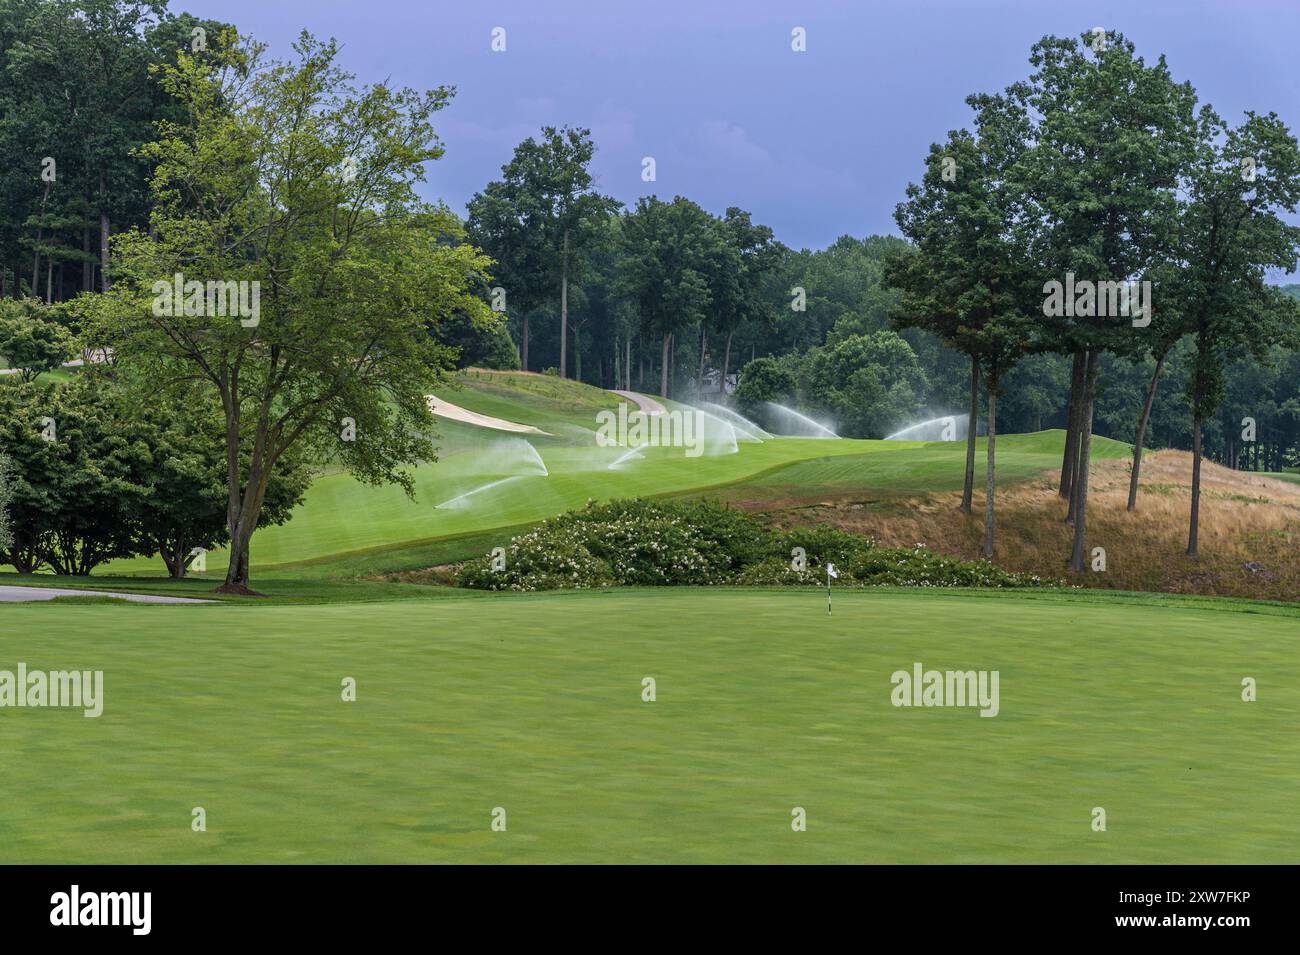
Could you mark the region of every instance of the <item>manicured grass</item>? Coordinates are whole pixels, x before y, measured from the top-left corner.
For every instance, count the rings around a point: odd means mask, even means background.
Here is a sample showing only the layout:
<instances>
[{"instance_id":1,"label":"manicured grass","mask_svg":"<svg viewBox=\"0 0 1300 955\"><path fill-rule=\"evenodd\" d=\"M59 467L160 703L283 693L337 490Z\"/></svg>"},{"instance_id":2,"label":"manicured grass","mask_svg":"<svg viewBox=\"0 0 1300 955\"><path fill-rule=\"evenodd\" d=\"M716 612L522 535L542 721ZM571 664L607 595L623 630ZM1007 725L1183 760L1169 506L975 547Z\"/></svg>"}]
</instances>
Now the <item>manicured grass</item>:
<instances>
[{"instance_id":1,"label":"manicured grass","mask_svg":"<svg viewBox=\"0 0 1300 955\"><path fill-rule=\"evenodd\" d=\"M1300 613L1279 607L1067 593L838 592L829 618L820 591L667 590L514 596L318 606L7 605L0 643L0 668L103 669L106 701L100 719L56 709L0 709L0 744L8 802L0 821L0 862L1108 862L1296 862L1300 851L1300 740L1293 728L1300 697ZM1000 670L1000 715L988 720L972 709L894 708L889 675L918 661L928 668ZM1241 702L1239 684L1246 675L1259 681L1259 702ZM490 813L499 805L508 811L508 831L490 832ZM340 701L340 680L357 680L358 702ZM207 833L189 829L194 806L207 810ZM794 806L807 809L808 831L790 831ZM1090 831L1092 808L1106 808L1107 832ZM641 702L641 680L657 680L657 701Z\"/></svg>"},{"instance_id":2,"label":"manicured grass","mask_svg":"<svg viewBox=\"0 0 1300 955\"><path fill-rule=\"evenodd\" d=\"M735 484L720 496L724 498L756 501L852 495L868 498L897 498L962 489L963 484L965 445L950 443L909 444L901 453L889 455L874 453L827 457L795 463ZM1054 431L1034 434L999 436L997 443L997 478L1000 487L1019 483L1060 466L1064 433ZM1095 460L1130 456L1132 446L1100 437L1094 439L1092 451ZM976 486L982 490L985 480L986 440L977 440Z\"/></svg>"},{"instance_id":3,"label":"manicured grass","mask_svg":"<svg viewBox=\"0 0 1300 955\"><path fill-rule=\"evenodd\" d=\"M1300 472L1290 471L1284 471L1282 472L1260 472L1260 475L1292 483L1300 484Z\"/></svg>"},{"instance_id":4,"label":"manicured grass","mask_svg":"<svg viewBox=\"0 0 1300 955\"><path fill-rule=\"evenodd\" d=\"M687 494L731 500L776 501L849 495L896 498L962 487L964 444L850 440L778 439L758 444L740 442L736 453L686 457L681 448L647 448L641 458L613 471L606 467L624 451L576 443L572 435L546 444L446 421L441 427L448 444L457 449L436 463L417 469L415 502L396 487L368 488L344 473L319 477L287 526L259 528L253 544L254 574L306 573L312 576L384 573L464 559L485 553L525 527L593 500ZM1004 485L1022 481L1059 465L1061 431L1000 437L999 470ZM531 456L531 443L550 473L518 476L466 498L460 507L440 508L436 505L510 476ZM102 573L157 575L162 564L155 558L110 563ZM1127 456L1130 446L1098 437L1093 444L1097 459ZM208 555L209 574L219 574L226 564L223 552ZM494 414L502 409L483 406L475 409Z\"/></svg>"},{"instance_id":5,"label":"manicured grass","mask_svg":"<svg viewBox=\"0 0 1300 955\"><path fill-rule=\"evenodd\" d=\"M625 449L555 445L548 448L515 436L493 435L477 450L458 453L415 470L416 500L411 502L398 487L366 487L345 474L328 475L315 481L288 525L259 528L252 543L253 569L341 556L381 547L408 548L421 542L531 524L594 500L667 494L727 485L800 460L838 454L899 454L906 446L899 442L783 440L741 445L738 453L687 457L681 447L647 448L643 458L618 471L607 468ZM112 563L104 572L158 574L159 560L137 559ZM520 474L531 453L527 444L532 443L550 473ZM458 496L506 478L512 479L467 497L460 507L438 507ZM207 559L211 572L225 566L225 554L213 553Z\"/></svg>"}]
</instances>

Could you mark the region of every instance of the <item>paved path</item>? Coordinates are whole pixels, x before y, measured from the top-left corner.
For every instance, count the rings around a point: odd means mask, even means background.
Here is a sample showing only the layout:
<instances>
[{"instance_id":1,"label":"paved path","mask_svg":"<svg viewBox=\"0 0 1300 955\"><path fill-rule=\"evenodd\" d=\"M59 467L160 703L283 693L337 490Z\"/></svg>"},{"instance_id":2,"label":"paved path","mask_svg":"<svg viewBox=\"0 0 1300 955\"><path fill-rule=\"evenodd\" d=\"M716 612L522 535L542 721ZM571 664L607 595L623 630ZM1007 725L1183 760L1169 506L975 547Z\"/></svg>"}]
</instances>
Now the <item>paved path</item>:
<instances>
[{"instance_id":1,"label":"paved path","mask_svg":"<svg viewBox=\"0 0 1300 955\"><path fill-rule=\"evenodd\" d=\"M617 390L610 390L615 394L619 395L635 403L642 412L653 415L666 413L666 407L656 399L633 391Z\"/></svg>"},{"instance_id":2,"label":"paved path","mask_svg":"<svg viewBox=\"0 0 1300 955\"><path fill-rule=\"evenodd\" d=\"M0 586L0 602L19 602L51 600L57 597L70 596L104 596L118 598L133 602L152 603L204 603L213 601L203 599L109 592L62 588L53 588L18 586Z\"/></svg>"}]
</instances>

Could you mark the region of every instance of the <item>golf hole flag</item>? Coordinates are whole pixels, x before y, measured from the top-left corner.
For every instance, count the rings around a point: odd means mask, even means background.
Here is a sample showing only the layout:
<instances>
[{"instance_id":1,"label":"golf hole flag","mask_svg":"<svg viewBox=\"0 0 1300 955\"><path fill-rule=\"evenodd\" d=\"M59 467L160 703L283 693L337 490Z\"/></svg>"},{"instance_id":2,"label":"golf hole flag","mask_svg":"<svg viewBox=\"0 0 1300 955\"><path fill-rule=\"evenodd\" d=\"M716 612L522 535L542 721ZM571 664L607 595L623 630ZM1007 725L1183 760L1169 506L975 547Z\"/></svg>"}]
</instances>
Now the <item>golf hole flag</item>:
<instances>
[{"instance_id":1,"label":"golf hole flag","mask_svg":"<svg viewBox=\"0 0 1300 955\"><path fill-rule=\"evenodd\" d=\"M832 563L828 561L826 565L827 579L828 609L828 615L831 615L831 578L838 578L838 573Z\"/></svg>"}]
</instances>

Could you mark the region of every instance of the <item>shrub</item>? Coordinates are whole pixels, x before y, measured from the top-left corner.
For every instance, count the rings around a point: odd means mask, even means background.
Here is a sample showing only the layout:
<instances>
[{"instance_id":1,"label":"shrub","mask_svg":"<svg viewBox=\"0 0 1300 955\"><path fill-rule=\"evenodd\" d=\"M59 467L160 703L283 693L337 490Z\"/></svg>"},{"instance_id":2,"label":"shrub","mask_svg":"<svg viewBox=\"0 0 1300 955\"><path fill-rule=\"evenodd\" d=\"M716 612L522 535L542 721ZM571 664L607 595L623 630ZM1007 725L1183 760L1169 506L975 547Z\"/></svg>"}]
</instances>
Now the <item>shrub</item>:
<instances>
[{"instance_id":1,"label":"shrub","mask_svg":"<svg viewBox=\"0 0 1300 955\"><path fill-rule=\"evenodd\" d=\"M505 549L505 568L493 572L491 556L464 563L455 576L459 586L496 590L580 589L621 585L639 586L732 584L757 586L824 585L826 561L834 561L839 575L835 586L874 585L941 587L1031 587L1049 584L1036 576L1007 572L986 561L969 562L934 554L921 545L911 548L880 548L874 540L825 526L780 532L769 531L750 515L710 502L669 502L622 500L596 504L552 518L511 541ZM794 569L793 548L803 548L806 562L802 570Z\"/></svg>"}]
</instances>

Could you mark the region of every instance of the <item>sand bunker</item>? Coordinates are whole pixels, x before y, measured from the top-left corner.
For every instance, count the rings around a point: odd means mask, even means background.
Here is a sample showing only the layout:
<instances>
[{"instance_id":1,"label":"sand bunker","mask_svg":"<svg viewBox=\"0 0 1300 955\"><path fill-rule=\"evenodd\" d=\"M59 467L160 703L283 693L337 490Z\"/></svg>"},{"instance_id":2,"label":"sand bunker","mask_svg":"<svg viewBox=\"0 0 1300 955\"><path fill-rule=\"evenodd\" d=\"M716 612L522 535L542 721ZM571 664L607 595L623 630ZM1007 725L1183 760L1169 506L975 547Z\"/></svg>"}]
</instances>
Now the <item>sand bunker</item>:
<instances>
[{"instance_id":1,"label":"sand bunker","mask_svg":"<svg viewBox=\"0 0 1300 955\"><path fill-rule=\"evenodd\" d=\"M508 432L537 434L550 436L550 434L535 427L480 414L467 410L430 394L427 399L431 413L438 416L486 428Z\"/></svg>"}]
</instances>

